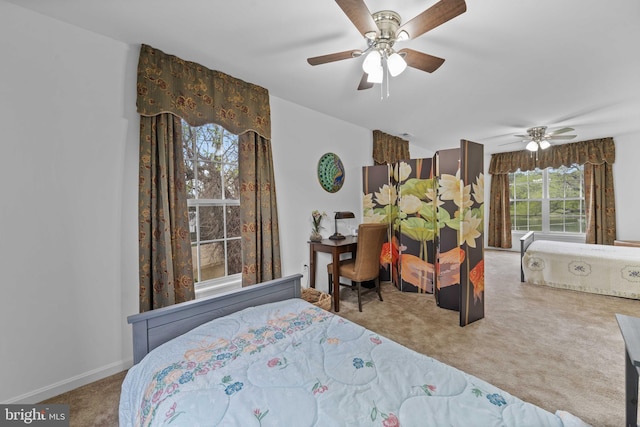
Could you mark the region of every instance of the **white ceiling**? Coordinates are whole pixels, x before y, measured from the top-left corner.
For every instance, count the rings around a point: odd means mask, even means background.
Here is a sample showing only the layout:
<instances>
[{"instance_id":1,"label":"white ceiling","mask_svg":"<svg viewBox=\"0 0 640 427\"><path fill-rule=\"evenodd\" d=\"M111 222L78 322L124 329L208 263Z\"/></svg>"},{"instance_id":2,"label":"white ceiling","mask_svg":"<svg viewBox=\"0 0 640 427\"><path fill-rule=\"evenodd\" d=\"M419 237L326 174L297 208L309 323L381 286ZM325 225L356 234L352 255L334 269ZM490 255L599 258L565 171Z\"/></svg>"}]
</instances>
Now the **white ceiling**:
<instances>
[{"instance_id":1,"label":"white ceiling","mask_svg":"<svg viewBox=\"0 0 640 427\"><path fill-rule=\"evenodd\" d=\"M552 129L567 126L575 128L576 141L640 132L640 1L634 0L467 0L467 12L414 40L403 42L403 46L447 59L443 66L432 74L409 68L390 82L390 97L381 100L380 85L365 91L356 91L362 74L362 57L311 67L305 58L366 47L365 41L334 0L84 0L8 0L13 3L135 46L143 43L269 89L272 95L372 130L376 129L408 139L412 144L431 151L450 147L461 138L483 143L487 153L524 149L525 144L513 137L532 126L545 125ZM435 0L364 0L371 12L390 8L400 14L405 22L435 3Z\"/></svg>"}]
</instances>

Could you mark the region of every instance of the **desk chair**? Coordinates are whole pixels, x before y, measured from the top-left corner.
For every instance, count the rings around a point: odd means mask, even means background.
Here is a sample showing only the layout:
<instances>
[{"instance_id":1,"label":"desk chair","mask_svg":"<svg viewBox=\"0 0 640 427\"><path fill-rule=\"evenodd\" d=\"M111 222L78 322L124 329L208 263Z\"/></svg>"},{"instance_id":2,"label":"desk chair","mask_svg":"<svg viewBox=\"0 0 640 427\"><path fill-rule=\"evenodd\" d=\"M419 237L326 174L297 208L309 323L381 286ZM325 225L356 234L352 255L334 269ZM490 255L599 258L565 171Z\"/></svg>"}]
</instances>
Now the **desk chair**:
<instances>
[{"instance_id":1,"label":"desk chair","mask_svg":"<svg viewBox=\"0 0 640 427\"><path fill-rule=\"evenodd\" d=\"M351 285L340 283L341 286L347 286L357 291L358 295L358 299L359 311L362 312L362 303L361 296L372 291L377 291L380 301L383 301L380 288L379 272L380 270L380 256L382 247L388 228L388 224L380 223L365 223L358 226L358 244L355 258L348 259L340 261L339 268L339 276L346 278L351 280ZM332 276L333 264L328 264L327 269L329 276L329 292L332 293L333 274ZM362 292L362 282L370 281L375 280L375 287Z\"/></svg>"}]
</instances>

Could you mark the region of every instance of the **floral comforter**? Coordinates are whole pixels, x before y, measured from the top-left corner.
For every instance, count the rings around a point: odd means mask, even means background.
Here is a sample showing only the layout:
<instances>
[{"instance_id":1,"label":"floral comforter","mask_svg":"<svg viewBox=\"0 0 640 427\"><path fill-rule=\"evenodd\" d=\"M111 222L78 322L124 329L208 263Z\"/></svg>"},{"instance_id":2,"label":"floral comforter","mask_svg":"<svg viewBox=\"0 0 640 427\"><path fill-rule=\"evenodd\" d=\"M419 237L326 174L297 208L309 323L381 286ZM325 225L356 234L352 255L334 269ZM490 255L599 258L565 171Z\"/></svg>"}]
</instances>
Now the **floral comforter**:
<instances>
[{"instance_id":1,"label":"floral comforter","mask_svg":"<svg viewBox=\"0 0 640 427\"><path fill-rule=\"evenodd\" d=\"M351 322L299 299L293 299L247 309L202 325L154 350L128 372L122 387L120 406L120 426L135 426L292 426L563 426L562 418L523 401L477 378L409 349Z\"/></svg>"}]
</instances>

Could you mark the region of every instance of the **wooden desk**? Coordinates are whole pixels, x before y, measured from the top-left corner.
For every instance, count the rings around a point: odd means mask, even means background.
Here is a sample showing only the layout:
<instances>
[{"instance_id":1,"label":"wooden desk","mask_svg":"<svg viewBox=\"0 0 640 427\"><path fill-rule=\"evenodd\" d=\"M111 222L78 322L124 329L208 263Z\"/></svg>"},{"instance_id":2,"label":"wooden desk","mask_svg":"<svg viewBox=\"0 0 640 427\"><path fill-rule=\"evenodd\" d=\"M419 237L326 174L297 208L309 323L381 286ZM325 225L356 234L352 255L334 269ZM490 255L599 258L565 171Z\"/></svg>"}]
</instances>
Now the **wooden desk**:
<instances>
[{"instance_id":1,"label":"wooden desk","mask_svg":"<svg viewBox=\"0 0 640 427\"><path fill-rule=\"evenodd\" d=\"M324 239L318 242L309 241L310 251L310 287L315 288L316 270L316 256L317 252L332 253L333 275L333 294L334 308L335 312L339 312L340 287L339 282L339 268L340 254L345 253L351 253L354 257L357 247L357 236L347 236L345 239L337 240Z\"/></svg>"},{"instance_id":2,"label":"wooden desk","mask_svg":"<svg viewBox=\"0 0 640 427\"><path fill-rule=\"evenodd\" d=\"M625 378L626 420L625 425L628 427L637 427L638 390L640 361L640 318L633 317L619 314L615 315L624 340L626 353L625 374Z\"/></svg>"}]
</instances>

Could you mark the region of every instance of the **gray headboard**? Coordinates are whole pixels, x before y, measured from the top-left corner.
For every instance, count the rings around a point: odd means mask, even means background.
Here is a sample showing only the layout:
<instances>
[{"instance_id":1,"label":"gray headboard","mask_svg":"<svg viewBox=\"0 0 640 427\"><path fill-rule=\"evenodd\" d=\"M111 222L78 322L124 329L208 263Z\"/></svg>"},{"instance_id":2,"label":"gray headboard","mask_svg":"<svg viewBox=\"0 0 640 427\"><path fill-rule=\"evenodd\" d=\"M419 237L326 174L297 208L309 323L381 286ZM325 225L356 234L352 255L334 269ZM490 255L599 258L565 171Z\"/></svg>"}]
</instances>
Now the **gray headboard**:
<instances>
[{"instance_id":1,"label":"gray headboard","mask_svg":"<svg viewBox=\"0 0 640 427\"><path fill-rule=\"evenodd\" d=\"M301 275L297 274L246 287L226 293L210 297L186 302L163 308L129 316L127 320L133 326L133 342L134 364L138 363L145 355L158 346L200 325L216 318L221 317L246 308L272 302L293 298L299 298L301 294Z\"/></svg>"}]
</instances>

